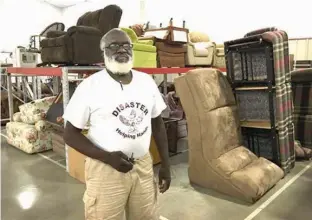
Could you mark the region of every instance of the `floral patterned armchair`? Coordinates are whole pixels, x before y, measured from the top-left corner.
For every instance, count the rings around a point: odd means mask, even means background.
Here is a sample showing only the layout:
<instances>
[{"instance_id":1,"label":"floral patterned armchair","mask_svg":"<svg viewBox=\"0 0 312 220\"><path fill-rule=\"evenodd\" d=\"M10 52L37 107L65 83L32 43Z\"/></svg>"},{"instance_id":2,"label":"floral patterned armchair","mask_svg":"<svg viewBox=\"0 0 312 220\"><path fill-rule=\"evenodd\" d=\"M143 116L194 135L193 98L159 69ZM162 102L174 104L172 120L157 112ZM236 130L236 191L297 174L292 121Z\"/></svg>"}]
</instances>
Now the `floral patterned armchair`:
<instances>
[{"instance_id":1,"label":"floral patterned armchair","mask_svg":"<svg viewBox=\"0 0 312 220\"><path fill-rule=\"evenodd\" d=\"M52 149L52 143L51 132L48 128L48 126L43 119L45 114L56 97L48 97L42 99L36 100L19 106L20 111L14 114L12 122L7 123L6 127L7 137L7 142L17 148L29 154L41 152Z\"/></svg>"}]
</instances>

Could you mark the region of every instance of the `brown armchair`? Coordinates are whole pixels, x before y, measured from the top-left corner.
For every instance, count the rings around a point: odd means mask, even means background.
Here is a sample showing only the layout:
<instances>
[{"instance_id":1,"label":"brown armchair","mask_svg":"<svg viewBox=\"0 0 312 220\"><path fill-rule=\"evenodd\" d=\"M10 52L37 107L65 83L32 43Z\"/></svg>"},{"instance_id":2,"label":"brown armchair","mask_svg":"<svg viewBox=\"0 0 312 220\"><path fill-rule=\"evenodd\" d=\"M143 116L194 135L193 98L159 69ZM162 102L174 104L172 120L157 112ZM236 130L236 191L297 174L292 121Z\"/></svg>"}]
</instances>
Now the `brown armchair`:
<instances>
[{"instance_id":1,"label":"brown armchair","mask_svg":"<svg viewBox=\"0 0 312 220\"><path fill-rule=\"evenodd\" d=\"M30 38L30 43L29 48L33 50L36 50L36 48L39 52L39 45L41 40L47 37L48 33L53 32L59 32L64 33L65 25L63 23L59 22L54 22L48 26L38 35L32 35Z\"/></svg>"},{"instance_id":2,"label":"brown armchair","mask_svg":"<svg viewBox=\"0 0 312 220\"><path fill-rule=\"evenodd\" d=\"M100 48L100 40L104 34L105 34L110 30L118 27L122 14L122 9L116 5L109 5L102 9L92 12L87 12L78 19L76 26L72 26L66 31L51 31L47 34L47 38L42 40L40 43L42 49L41 52L41 56L42 62L46 64L85 65L89 65L102 62L103 58Z\"/></svg>"}]
</instances>

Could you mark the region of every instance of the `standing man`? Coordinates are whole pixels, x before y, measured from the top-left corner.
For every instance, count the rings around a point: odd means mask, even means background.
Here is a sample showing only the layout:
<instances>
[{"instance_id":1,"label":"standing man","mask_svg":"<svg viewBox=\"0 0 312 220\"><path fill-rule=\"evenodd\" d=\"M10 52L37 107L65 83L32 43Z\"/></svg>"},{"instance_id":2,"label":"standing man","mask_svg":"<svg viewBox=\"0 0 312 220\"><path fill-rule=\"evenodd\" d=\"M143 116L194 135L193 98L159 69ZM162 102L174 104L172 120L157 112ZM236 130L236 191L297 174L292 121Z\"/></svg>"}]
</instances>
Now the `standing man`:
<instances>
[{"instance_id":1,"label":"standing man","mask_svg":"<svg viewBox=\"0 0 312 220\"><path fill-rule=\"evenodd\" d=\"M158 190L163 194L169 187L171 181L167 139L165 127L161 115L166 106L156 84L150 76L132 69L132 44L127 34L119 29L112 29L101 40L101 48L104 53L105 69L92 75L80 83L67 106L64 113L63 118L67 121L64 135L64 139L67 144L86 156L85 169L86 189L83 200L85 204L85 220L123 220L124 211L128 220L158 220L157 199ZM150 140L153 133L162 162L159 174L159 181L155 182L152 159L149 153ZM80 133L90 120L90 128L87 137Z\"/></svg>"}]
</instances>

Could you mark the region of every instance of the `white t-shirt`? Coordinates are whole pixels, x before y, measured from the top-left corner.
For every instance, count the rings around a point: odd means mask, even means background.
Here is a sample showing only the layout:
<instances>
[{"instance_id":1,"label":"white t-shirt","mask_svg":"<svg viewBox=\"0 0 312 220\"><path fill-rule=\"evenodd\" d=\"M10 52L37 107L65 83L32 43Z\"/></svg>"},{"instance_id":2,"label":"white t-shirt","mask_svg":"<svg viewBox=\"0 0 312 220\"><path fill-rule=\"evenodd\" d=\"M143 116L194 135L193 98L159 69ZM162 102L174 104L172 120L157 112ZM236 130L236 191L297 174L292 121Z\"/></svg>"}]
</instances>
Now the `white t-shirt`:
<instances>
[{"instance_id":1,"label":"white t-shirt","mask_svg":"<svg viewBox=\"0 0 312 220\"><path fill-rule=\"evenodd\" d=\"M122 85L111 77L105 69L94 74L82 81L76 89L67 106L64 113L63 118L77 128L83 129L90 118L90 128L88 134L88 138L98 147L110 152L115 151L123 151L127 156L131 157L132 153L134 158L138 158L144 156L149 150L151 135L151 119L159 116L166 107L166 105L157 86L152 77L144 73L132 70L133 77L131 83L127 85Z\"/></svg>"}]
</instances>

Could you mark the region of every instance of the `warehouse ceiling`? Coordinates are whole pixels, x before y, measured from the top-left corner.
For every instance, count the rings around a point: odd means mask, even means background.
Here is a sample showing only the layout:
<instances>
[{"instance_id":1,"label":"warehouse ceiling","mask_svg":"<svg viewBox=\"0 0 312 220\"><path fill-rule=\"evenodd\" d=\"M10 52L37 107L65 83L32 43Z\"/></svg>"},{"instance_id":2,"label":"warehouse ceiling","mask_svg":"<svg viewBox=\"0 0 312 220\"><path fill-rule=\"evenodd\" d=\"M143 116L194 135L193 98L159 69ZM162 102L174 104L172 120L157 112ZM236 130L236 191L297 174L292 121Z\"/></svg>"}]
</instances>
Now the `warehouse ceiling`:
<instances>
[{"instance_id":1,"label":"warehouse ceiling","mask_svg":"<svg viewBox=\"0 0 312 220\"><path fill-rule=\"evenodd\" d=\"M87 2L93 2L102 1L100 0L43 0L43 2L45 2L56 7L60 8L64 8L76 5L80 3Z\"/></svg>"}]
</instances>

